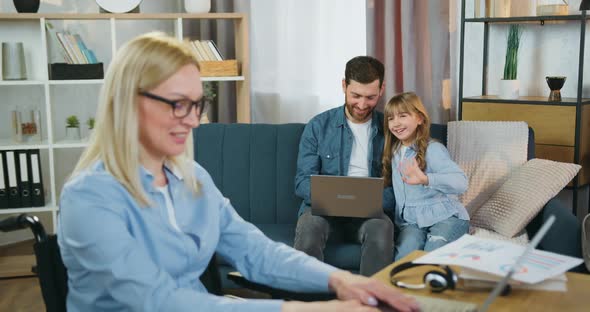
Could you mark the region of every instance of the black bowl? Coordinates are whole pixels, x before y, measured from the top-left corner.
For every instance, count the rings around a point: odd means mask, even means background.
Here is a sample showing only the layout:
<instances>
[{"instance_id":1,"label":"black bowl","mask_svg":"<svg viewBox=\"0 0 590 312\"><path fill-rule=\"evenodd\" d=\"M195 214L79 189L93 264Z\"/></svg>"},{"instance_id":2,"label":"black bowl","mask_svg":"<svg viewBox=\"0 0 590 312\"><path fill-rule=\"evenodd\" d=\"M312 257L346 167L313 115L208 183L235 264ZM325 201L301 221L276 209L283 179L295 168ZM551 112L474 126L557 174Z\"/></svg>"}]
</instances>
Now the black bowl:
<instances>
[{"instance_id":1,"label":"black bowl","mask_svg":"<svg viewBox=\"0 0 590 312\"><path fill-rule=\"evenodd\" d=\"M546 79L548 85L551 90L560 90L563 86L565 82L566 78L565 76L547 76Z\"/></svg>"}]
</instances>

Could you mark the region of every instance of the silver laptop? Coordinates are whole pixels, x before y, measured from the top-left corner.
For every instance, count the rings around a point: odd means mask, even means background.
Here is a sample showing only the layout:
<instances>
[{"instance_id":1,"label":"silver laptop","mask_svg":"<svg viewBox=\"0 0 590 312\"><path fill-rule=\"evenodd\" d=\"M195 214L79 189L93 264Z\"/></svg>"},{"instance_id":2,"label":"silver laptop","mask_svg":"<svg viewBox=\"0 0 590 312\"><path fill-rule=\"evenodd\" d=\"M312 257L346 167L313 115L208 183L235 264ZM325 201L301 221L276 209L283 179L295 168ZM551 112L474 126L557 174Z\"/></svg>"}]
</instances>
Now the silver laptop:
<instances>
[{"instance_id":1,"label":"silver laptop","mask_svg":"<svg viewBox=\"0 0 590 312\"><path fill-rule=\"evenodd\" d=\"M517 269L518 269L525 258L533 251L555 221L555 216L551 215L537 232L525 249L513 265L512 264L505 276L499 281L497 283L488 296L484 303L479 307L474 303L466 302L455 300L444 299L422 296L412 295L420 305L422 311L437 311L444 312L448 311L477 312L486 312L492 303L503 291L508 284L509 280ZM379 309L384 312L392 311L389 307L381 308Z\"/></svg>"},{"instance_id":2,"label":"silver laptop","mask_svg":"<svg viewBox=\"0 0 590 312\"><path fill-rule=\"evenodd\" d=\"M379 217L383 215L382 200L382 196L384 185L383 178L316 175L311 175L311 206L313 215L347 217L368 218Z\"/></svg>"}]
</instances>

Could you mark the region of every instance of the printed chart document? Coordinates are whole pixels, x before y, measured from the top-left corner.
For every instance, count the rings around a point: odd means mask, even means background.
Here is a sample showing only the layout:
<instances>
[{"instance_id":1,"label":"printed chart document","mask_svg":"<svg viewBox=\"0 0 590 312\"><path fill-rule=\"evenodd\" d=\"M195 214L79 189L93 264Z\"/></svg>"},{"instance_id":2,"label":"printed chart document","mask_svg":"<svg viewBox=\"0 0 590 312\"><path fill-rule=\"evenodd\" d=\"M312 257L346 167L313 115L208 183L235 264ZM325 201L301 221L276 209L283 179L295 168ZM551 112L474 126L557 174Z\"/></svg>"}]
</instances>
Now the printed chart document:
<instances>
[{"instance_id":1,"label":"printed chart document","mask_svg":"<svg viewBox=\"0 0 590 312\"><path fill-rule=\"evenodd\" d=\"M505 241L479 238L466 234L459 239L425 255L415 260L414 263L455 265L502 277L523 253L526 247ZM531 284L538 283L547 279L557 277L572 268L582 263L582 259L561 255L555 253L538 250L533 250L524 260L513 276L512 280Z\"/></svg>"}]
</instances>

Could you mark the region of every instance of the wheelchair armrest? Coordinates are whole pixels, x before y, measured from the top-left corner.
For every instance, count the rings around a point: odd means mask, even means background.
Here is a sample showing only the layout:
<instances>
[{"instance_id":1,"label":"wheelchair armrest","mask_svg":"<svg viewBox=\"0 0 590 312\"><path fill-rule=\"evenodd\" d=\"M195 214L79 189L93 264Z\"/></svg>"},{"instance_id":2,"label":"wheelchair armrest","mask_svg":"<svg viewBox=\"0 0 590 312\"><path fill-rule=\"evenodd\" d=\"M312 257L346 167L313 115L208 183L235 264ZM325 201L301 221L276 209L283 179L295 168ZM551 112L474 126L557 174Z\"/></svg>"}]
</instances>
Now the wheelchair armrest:
<instances>
[{"instance_id":1,"label":"wheelchair armrest","mask_svg":"<svg viewBox=\"0 0 590 312\"><path fill-rule=\"evenodd\" d=\"M40 243L47 240L47 235L45 230L38 217L34 216L30 216L26 214L19 214L21 215L9 217L0 221L0 231L9 232L27 228L30 228L33 233L35 237L36 242Z\"/></svg>"},{"instance_id":2,"label":"wheelchair armrest","mask_svg":"<svg viewBox=\"0 0 590 312\"><path fill-rule=\"evenodd\" d=\"M269 294L274 299L278 299L302 301L323 301L337 299L334 293L329 293L297 292L275 288L247 280L242 274L236 271L232 271L227 274L227 277L238 285L247 289Z\"/></svg>"}]
</instances>

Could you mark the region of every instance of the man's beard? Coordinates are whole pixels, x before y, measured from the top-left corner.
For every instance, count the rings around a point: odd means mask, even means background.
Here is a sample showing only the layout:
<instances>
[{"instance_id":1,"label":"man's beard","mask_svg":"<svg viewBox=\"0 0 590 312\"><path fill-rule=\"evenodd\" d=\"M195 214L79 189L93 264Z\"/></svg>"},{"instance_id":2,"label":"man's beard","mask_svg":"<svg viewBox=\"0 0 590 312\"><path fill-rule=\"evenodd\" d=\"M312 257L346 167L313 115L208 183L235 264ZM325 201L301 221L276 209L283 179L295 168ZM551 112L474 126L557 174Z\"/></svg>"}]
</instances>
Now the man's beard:
<instances>
[{"instance_id":1,"label":"man's beard","mask_svg":"<svg viewBox=\"0 0 590 312\"><path fill-rule=\"evenodd\" d=\"M368 117L373 113L374 107L368 110L365 114L361 115L355 112L353 105L348 102L348 99L346 95L345 98L345 102L346 108L349 114L355 120L353 121L362 122L367 121Z\"/></svg>"}]
</instances>

